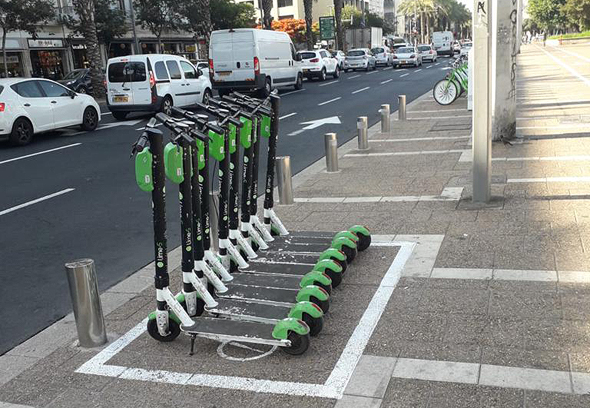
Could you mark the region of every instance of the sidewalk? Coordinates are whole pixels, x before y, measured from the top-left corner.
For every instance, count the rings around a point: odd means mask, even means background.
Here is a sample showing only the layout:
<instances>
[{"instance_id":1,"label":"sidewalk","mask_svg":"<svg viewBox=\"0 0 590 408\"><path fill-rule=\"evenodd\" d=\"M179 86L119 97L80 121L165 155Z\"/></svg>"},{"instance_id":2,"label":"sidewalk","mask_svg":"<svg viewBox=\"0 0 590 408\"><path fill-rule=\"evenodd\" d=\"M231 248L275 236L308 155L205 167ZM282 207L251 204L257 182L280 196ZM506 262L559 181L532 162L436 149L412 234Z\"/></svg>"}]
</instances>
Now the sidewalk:
<instances>
[{"instance_id":1,"label":"sidewalk","mask_svg":"<svg viewBox=\"0 0 590 408\"><path fill-rule=\"evenodd\" d=\"M155 306L150 265L102 295L112 342L103 350L82 350L74 346L75 328L70 316L0 358L0 401L34 407L170 407L174 406L429 407L589 407L590 401L590 259L586 250L590 242L590 147L589 92L590 65L573 65L581 59L549 47L543 51L535 45L524 47L518 61L517 97L519 105L516 140L512 146L493 144L493 201L487 205L471 204L470 147L471 121L464 97L447 107L437 106L429 93L408 106L408 121L392 120L391 134L380 134L376 128L370 130L370 151L357 151L355 140L340 148L340 173L327 174L322 160L294 178L296 205L277 207L277 212L290 230L339 230L356 223L366 224L374 233L373 246L360 255L350 267L340 288L336 289L324 329L304 356L295 357L198 340L196 355L188 357L188 338L180 336L173 344L157 344L143 332L143 320ZM175 270L171 287L178 288L180 271ZM171 264L179 267L178 251L172 251ZM579 48L561 47L588 58Z\"/></svg>"}]
</instances>

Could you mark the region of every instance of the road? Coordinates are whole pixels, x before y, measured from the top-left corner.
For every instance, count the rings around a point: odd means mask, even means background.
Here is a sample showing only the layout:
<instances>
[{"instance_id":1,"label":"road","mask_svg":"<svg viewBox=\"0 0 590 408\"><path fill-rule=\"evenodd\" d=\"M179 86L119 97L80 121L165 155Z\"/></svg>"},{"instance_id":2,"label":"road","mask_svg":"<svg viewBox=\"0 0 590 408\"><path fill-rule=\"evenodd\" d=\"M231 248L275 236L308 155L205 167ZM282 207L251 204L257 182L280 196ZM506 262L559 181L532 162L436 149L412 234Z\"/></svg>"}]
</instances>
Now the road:
<instances>
[{"instance_id":1,"label":"road","mask_svg":"<svg viewBox=\"0 0 590 408\"><path fill-rule=\"evenodd\" d=\"M126 122L116 122L108 112L104 112L99 130L89 133L69 130L37 136L31 145L16 149L0 142L0 275L2 279L2 295L0 299L0 355L66 315L71 309L64 263L84 256L95 259L101 292L152 261L151 213L148 194L141 192L135 183L130 148L147 116L130 116ZM397 110L397 95L405 94L409 102L430 90L436 81L444 76L449 60L441 59L436 63L425 63L422 67L397 70L380 68L376 71L343 73L339 80L306 81L302 91L282 90L279 155L290 155L294 174L323 157L323 133L337 132L340 145L356 135L356 117L368 115L370 125L377 123L380 104L389 103L392 111ZM169 250L179 244L178 200L176 194L170 192L167 197ZM336 123L323 125L310 129L303 123L327 118ZM261 178L265 169L261 166Z\"/></svg>"}]
</instances>

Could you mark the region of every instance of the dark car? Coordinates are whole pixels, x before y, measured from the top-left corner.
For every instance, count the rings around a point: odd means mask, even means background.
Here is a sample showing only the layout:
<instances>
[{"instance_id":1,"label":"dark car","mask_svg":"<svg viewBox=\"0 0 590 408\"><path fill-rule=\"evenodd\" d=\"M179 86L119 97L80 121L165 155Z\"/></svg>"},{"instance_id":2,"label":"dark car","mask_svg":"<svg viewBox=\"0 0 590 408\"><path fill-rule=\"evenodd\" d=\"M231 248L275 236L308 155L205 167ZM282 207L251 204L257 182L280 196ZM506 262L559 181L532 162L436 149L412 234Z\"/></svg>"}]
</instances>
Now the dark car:
<instances>
[{"instance_id":1,"label":"dark car","mask_svg":"<svg viewBox=\"0 0 590 408\"><path fill-rule=\"evenodd\" d=\"M87 67L86 69L76 69L70 72L62 79L57 82L69 88L78 93L86 94L91 93L92 88L90 76L90 71Z\"/></svg>"}]
</instances>

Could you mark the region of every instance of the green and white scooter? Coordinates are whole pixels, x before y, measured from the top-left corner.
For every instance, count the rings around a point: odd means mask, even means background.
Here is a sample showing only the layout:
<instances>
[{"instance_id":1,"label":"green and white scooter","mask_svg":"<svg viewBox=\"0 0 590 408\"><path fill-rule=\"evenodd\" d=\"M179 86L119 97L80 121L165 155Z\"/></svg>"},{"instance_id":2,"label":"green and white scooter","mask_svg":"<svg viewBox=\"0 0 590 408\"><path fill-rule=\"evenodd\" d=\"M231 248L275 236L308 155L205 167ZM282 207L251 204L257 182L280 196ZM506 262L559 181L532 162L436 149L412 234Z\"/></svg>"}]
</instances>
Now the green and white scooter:
<instances>
[{"instance_id":1,"label":"green and white scooter","mask_svg":"<svg viewBox=\"0 0 590 408\"><path fill-rule=\"evenodd\" d=\"M170 290L167 257L166 223L165 210L165 179L163 136L161 132L154 128L147 128L133 146L132 154L136 154L135 163L136 181L142 191L151 192L154 231L156 310L148 316L147 330L151 337L162 342L172 341L183 331L191 336L191 355L194 350L194 341L197 336L220 341L236 341L248 343L276 345L289 354L298 355L303 354L309 346L309 328L305 322L299 319L287 318L272 324L257 322L238 321L225 319L200 317L193 321L181 304L182 299L177 299Z\"/></svg>"}]
</instances>

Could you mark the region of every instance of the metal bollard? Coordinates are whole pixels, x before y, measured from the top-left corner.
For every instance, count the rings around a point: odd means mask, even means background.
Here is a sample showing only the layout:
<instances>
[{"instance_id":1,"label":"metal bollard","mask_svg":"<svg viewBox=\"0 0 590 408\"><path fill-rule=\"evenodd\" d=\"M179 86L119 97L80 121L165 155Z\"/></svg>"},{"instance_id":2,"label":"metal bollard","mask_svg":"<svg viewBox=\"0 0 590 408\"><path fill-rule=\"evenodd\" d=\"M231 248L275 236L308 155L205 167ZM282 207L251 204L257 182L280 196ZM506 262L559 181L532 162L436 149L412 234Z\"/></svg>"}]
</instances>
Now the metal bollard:
<instances>
[{"instance_id":1,"label":"metal bollard","mask_svg":"<svg viewBox=\"0 0 590 408\"><path fill-rule=\"evenodd\" d=\"M290 156L284 156L280 157L277 157L275 162L279 195L279 203L282 205L289 205L294 204L292 181L292 176L290 160Z\"/></svg>"},{"instance_id":2,"label":"metal bollard","mask_svg":"<svg viewBox=\"0 0 590 408\"><path fill-rule=\"evenodd\" d=\"M367 116L357 117L358 140L358 150L365 150L369 149L368 138L368 120Z\"/></svg>"},{"instance_id":3,"label":"metal bollard","mask_svg":"<svg viewBox=\"0 0 590 408\"><path fill-rule=\"evenodd\" d=\"M406 95L399 95L398 98L399 103L398 110L398 120L406 120Z\"/></svg>"},{"instance_id":4,"label":"metal bollard","mask_svg":"<svg viewBox=\"0 0 590 408\"><path fill-rule=\"evenodd\" d=\"M382 104L380 109L379 112L381 115L381 133L389 133L390 131L390 105L388 104Z\"/></svg>"},{"instance_id":5,"label":"metal bollard","mask_svg":"<svg viewBox=\"0 0 590 408\"><path fill-rule=\"evenodd\" d=\"M337 138L336 133L326 133L325 136L325 142L326 160L327 172L338 172Z\"/></svg>"},{"instance_id":6,"label":"metal bollard","mask_svg":"<svg viewBox=\"0 0 590 408\"><path fill-rule=\"evenodd\" d=\"M211 191L209 194L209 198L210 234L210 249L213 251L219 251L218 242L218 223L219 201L219 191Z\"/></svg>"},{"instance_id":7,"label":"metal bollard","mask_svg":"<svg viewBox=\"0 0 590 408\"><path fill-rule=\"evenodd\" d=\"M79 345L83 347L95 347L103 345L107 342L106 330L98 287L94 261L91 259L79 259L65 264L66 271L77 329Z\"/></svg>"}]
</instances>

